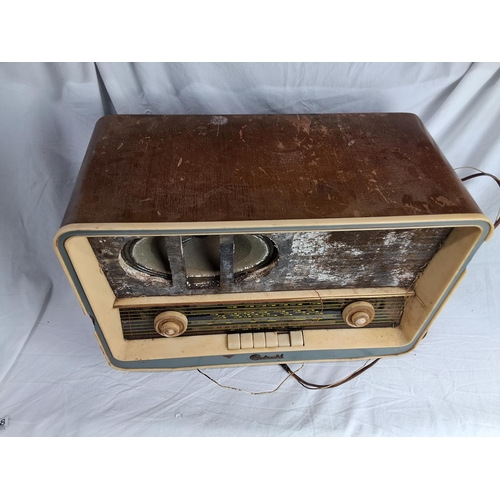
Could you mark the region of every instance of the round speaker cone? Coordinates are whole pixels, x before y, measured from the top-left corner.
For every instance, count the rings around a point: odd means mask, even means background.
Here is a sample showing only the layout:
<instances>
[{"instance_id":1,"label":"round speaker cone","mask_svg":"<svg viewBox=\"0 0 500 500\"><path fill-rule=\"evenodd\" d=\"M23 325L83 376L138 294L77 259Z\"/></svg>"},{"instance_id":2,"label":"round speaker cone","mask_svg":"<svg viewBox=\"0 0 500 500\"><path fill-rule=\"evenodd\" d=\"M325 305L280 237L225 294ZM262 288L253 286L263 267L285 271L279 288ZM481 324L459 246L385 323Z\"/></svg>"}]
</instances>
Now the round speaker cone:
<instances>
[{"instance_id":1,"label":"round speaker cone","mask_svg":"<svg viewBox=\"0 0 500 500\"><path fill-rule=\"evenodd\" d=\"M166 237L147 237L134 240L126 244L122 252L123 258L127 264L136 269L151 275L169 278L171 274L166 243ZM187 278L214 278L220 276L220 241L218 236L193 236L183 240L183 251ZM234 244L233 269L236 276L261 269L273 262L276 257L276 252L272 241L261 235L234 235Z\"/></svg>"}]
</instances>

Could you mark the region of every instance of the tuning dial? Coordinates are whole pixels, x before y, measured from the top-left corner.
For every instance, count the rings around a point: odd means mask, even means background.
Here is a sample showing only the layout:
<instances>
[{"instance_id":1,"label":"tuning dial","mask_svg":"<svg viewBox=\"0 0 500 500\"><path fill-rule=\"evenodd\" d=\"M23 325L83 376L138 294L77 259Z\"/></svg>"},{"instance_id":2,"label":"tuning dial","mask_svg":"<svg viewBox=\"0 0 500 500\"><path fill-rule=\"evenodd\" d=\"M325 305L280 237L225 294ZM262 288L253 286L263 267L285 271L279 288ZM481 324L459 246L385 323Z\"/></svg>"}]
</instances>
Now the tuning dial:
<instances>
[{"instance_id":1,"label":"tuning dial","mask_svg":"<svg viewBox=\"0 0 500 500\"><path fill-rule=\"evenodd\" d=\"M369 302L359 301L350 304L343 309L342 316L345 322L350 326L359 328L364 327L371 323L375 315L375 311L372 305Z\"/></svg>"},{"instance_id":2,"label":"tuning dial","mask_svg":"<svg viewBox=\"0 0 500 500\"><path fill-rule=\"evenodd\" d=\"M184 314L172 311L166 311L168 312L163 312L156 316L154 322L154 326L157 333L165 337L176 337L181 335L187 330L188 320Z\"/></svg>"}]
</instances>

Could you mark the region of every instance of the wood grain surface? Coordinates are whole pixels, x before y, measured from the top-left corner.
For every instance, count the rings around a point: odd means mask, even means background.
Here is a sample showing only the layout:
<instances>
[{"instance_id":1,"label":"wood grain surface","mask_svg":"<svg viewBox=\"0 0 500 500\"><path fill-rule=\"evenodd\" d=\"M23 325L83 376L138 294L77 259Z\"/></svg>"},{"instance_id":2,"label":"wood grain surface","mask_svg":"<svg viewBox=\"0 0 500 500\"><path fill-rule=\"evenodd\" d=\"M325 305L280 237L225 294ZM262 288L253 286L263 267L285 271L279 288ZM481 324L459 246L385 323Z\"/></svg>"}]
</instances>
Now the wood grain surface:
<instances>
[{"instance_id":1,"label":"wood grain surface","mask_svg":"<svg viewBox=\"0 0 500 500\"><path fill-rule=\"evenodd\" d=\"M309 219L465 213L479 213L479 209L416 115L394 114L264 115L191 116L117 115L104 117L97 122L63 223L121 223L227 221Z\"/></svg>"}]
</instances>

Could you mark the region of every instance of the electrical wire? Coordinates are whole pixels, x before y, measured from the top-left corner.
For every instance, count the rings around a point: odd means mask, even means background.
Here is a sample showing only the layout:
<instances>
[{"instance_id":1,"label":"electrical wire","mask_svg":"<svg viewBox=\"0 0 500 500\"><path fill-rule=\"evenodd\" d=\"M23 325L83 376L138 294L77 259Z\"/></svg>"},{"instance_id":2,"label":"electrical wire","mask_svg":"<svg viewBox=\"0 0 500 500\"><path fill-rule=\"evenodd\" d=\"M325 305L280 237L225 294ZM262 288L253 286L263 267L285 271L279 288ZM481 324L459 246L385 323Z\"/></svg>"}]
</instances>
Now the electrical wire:
<instances>
[{"instance_id":1,"label":"electrical wire","mask_svg":"<svg viewBox=\"0 0 500 500\"><path fill-rule=\"evenodd\" d=\"M222 388L229 389L241 392L252 395L264 395L273 393L279 390L285 382L291 377L295 376L297 372L301 370L305 366L302 364L297 370L293 371L290 369L288 376L274 389L270 391L256 392L247 391L243 389L230 386L223 385L218 382L214 379L199 369L196 370L203 375L217 385Z\"/></svg>"},{"instance_id":2,"label":"electrical wire","mask_svg":"<svg viewBox=\"0 0 500 500\"><path fill-rule=\"evenodd\" d=\"M311 383L306 381L297 375L297 372L301 370L304 366L303 363L298 369L294 371L286 364L279 364L288 374L286 378L274 389L270 391L256 392L247 391L243 389L220 384L220 383L199 369L197 371L201 374L220 387L223 388L237 391L252 395L264 395L273 393L280 389L285 382L290 378L294 378L298 383L307 389L312 390L321 390L335 388L357 377L377 363L381 358L377 358L371 361L367 360L364 365L343 379L333 383L322 385Z\"/></svg>"},{"instance_id":3,"label":"electrical wire","mask_svg":"<svg viewBox=\"0 0 500 500\"><path fill-rule=\"evenodd\" d=\"M470 175L460 179L463 182L475 178L482 176L486 176L492 178L497 184L500 188L500 179L494 175L480 170L474 167L459 167L453 170L470 169L477 171L478 173ZM500 208L497 214L497 217L494 223L495 230L500 224Z\"/></svg>"},{"instance_id":4,"label":"electrical wire","mask_svg":"<svg viewBox=\"0 0 500 500\"><path fill-rule=\"evenodd\" d=\"M370 362L370 360L366 361L364 365L360 368L341 380L333 383L321 385L308 382L303 379L296 374L296 372L293 372L287 364L280 364L281 367L301 385L307 389L312 390L321 390L334 388L339 386L350 381L360 375L367 370L376 364L381 358L376 358Z\"/></svg>"}]
</instances>

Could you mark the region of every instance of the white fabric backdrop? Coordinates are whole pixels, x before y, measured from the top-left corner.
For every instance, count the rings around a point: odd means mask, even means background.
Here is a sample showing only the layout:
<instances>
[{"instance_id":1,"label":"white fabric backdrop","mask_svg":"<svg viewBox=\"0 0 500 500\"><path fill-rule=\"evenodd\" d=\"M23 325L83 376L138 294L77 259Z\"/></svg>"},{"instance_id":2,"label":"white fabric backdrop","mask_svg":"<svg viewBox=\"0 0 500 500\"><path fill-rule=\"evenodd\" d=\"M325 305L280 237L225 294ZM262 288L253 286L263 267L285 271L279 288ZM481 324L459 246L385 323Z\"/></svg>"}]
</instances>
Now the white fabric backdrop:
<instances>
[{"instance_id":1,"label":"white fabric backdrop","mask_svg":"<svg viewBox=\"0 0 500 500\"><path fill-rule=\"evenodd\" d=\"M374 368L342 387L327 391L307 391L290 379L275 394L254 396L218 387L197 372L131 373L112 370L106 363L93 336L91 321L82 313L52 249L52 239L58 227L96 120L105 113L302 113L407 111L419 114L454 167L471 165L500 176L500 63L346 64L199 64L127 64L119 63L29 64L0 64L0 416L10 415L9 426L0 436L65 435L260 435L500 435L500 284L500 237L498 233L482 247L469 266L467 275L418 349L405 356L380 361ZM279 366L205 370L221 383L253 391L266 391L275 388L286 374ZM326 383L342 378L362 363L307 364L300 373L308 381ZM500 193L492 180L484 178L468 181L468 187L487 215L494 219L500 200Z\"/></svg>"}]
</instances>

